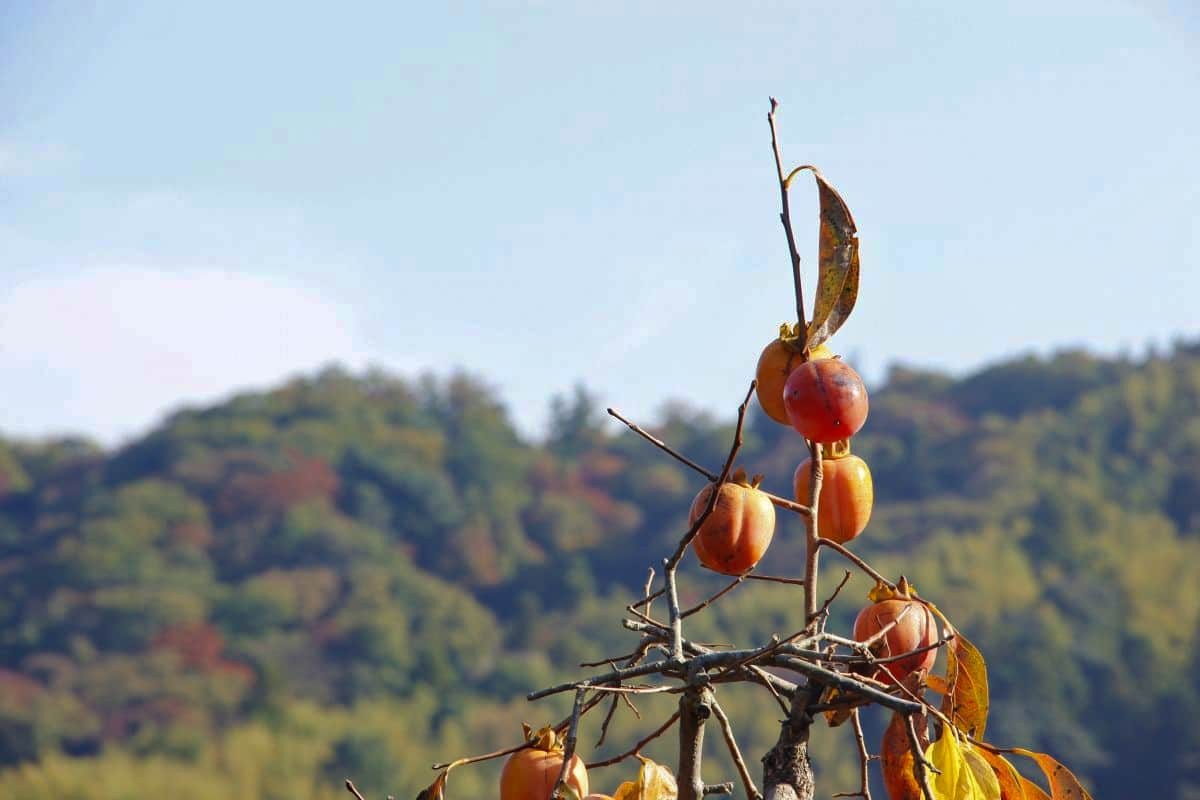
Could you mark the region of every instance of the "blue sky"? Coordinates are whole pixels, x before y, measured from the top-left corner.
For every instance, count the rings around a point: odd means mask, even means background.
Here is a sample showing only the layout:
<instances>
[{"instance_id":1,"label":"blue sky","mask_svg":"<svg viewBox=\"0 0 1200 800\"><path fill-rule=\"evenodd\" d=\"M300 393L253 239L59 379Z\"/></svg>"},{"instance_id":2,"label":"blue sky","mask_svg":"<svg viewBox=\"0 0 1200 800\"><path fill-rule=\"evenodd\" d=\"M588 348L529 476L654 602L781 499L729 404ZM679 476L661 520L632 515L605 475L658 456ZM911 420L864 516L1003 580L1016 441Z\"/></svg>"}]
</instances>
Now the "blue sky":
<instances>
[{"instance_id":1,"label":"blue sky","mask_svg":"<svg viewBox=\"0 0 1200 800\"><path fill-rule=\"evenodd\" d=\"M855 212L863 244L860 306L834 343L876 381L896 361L962 372L1007 356L1079 345L1110 354L1200 334L1195 308L1200 297L1200 16L1190 2L749 4L527 3L490 4L92 3L42 1L0 4L0 380L5 396L0 432L26 436L76 430L115 443L145 431L173 407L203 403L337 361L357 369L373 363L402 374L466 367L493 384L525 431L540 430L550 397L582 381L605 401L646 420L669 398L730 414L751 378L758 352L793 308L765 117L768 94L779 97L785 158L819 165ZM798 237L808 270L815 271L815 191L803 181L793 193Z\"/></svg>"}]
</instances>

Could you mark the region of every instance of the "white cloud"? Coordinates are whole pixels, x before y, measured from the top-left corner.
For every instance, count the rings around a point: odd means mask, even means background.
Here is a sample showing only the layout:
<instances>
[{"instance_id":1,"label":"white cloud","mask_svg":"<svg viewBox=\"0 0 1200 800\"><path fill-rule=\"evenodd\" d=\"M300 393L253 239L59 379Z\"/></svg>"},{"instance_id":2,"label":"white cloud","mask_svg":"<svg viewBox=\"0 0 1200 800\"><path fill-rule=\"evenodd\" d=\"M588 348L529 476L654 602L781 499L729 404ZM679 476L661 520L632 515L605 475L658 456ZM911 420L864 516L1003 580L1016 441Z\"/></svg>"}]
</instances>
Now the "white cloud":
<instances>
[{"instance_id":1,"label":"white cloud","mask_svg":"<svg viewBox=\"0 0 1200 800\"><path fill-rule=\"evenodd\" d=\"M182 404L211 402L239 388L267 386L295 373L336 361L358 369L368 361L368 353L361 347L352 310L312 289L281 280L244 273L215 270L175 272L138 268L104 268L63 276L49 276L18 283L0 296L0 385L5 388L0 428L5 434L40 435L55 432L81 432L110 442L143 432L167 411Z\"/></svg>"}]
</instances>

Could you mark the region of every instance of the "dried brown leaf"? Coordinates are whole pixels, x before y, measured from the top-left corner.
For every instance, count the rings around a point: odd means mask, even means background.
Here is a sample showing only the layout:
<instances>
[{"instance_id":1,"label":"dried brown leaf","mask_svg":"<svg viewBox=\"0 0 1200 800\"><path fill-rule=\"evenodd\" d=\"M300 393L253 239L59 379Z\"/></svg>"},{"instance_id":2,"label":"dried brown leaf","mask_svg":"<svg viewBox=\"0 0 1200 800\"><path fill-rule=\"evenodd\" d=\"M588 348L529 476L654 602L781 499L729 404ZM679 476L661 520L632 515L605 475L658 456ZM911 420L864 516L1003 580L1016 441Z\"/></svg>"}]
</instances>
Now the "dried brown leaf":
<instances>
[{"instance_id":1,"label":"dried brown leaf","mask_svg":"<svg viewBox=\"0 0 1200 800\"><path fill-rule=\"evenodd\" d=\"M807 345L812 348L829 339L845 322L855 305L859 287L859 244L856 234L856 227L850 211L838 192L818 173L813 171L818 187L820 210L819 250L819 271L812 318L809 324Z\"/></svg>"}]
</instances>

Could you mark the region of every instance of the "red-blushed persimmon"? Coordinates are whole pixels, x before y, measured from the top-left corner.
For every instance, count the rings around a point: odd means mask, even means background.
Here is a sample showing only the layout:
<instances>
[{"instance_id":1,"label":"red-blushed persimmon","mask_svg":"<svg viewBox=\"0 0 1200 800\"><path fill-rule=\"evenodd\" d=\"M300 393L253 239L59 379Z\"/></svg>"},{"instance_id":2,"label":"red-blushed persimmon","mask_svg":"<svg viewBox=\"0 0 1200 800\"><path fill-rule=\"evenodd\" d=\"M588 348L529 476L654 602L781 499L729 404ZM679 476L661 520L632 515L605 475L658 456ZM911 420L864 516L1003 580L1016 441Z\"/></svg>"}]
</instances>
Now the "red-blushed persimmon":
<instances>
[{"instance_id":1,"label":"red-blushed persimmon","mask_svg":"<svg viewBox=\"0 0 1200 800\"><path fill-rule=\"evenodd\" d=\"M838 359L823 359L807 362L794 369L785 384L783 397L785 408L790 424L808 440L823 443L829 443L850 438L860 430L868 415L868 396L863 382L853 368Z\"/></svg>"},{"instance_id":2,"label":"red-blushed persimmon","mask_svg":"<svg viewBox=\"0 0 1200 800\"><path fill-rule=\"evenodd\" d=\"M784 385L794 369L804 363L801 347L796 344L796 340L788 335L789 328L786 324L781 327L781 336L770 342L761 352L756 369L756 392L761 408L772 419L784 425L791 425L784 406L783 393ZM809 361L832 358L834 354L823 344L811 349L809 356Z\"/></svg>"},{"instance_id":3,"label":"red-blushed persimmon","mask_svg":"<svg viewBox=\"0 0 1200 800\"><path fill-rule=\"evenodd\" d=\"M932 612L920 601L907 596L907 583L902 580L900 593L877 600L860 611L854 623L853 634L855 641L866 642L894 621L895 623L871 649L879 659L903 655L919 648L928 647L936 643L938 639L936 620ZM936 660L937 650L931 649L880 665L874 677L888 684L900 683L909 675L919 670L929 670Z\"/></svg>"},{"instance_id":4,"label":"red-blushed persimmon","mask_svg":"<svg viewBox=\"0 0 1200 800\"><path fill-rule=\"evenodd\" d=\"M550 800L563 765L563 747L553 729L545 727L529 738L530 746L513 753L503 765L500 783L500 800ZM582 798L589 794L588 776L582 759L576 753L569 761L566 782Z\"/></svg>"},{"instance_id":5,"label":"red-blushed persimmon","mask_svg":"<svg viewBox=\"0 0 1200 800\"><path fill-rule=\"evenodd\" d=\"M721 487L713 512L706 519L693 539L692 545L700 561L705 567L727 575L742 575L756 565L767 549L772 539L775 526L775 512L768 496L757 488L762 476L756 476L752 482L747 480L744 470L739 469ZM714 484L709 484L697 494L690 508L689 526L694 525L706 509Z\"/></svg>"},{"instance_id":6,"label":"red-blushed persimmon","mask_svg":"<svg viewBox=\"0 0 1200 800\"><path fill-rule=\"evenodd\" d=\"M822 459L823 479L818 500L818 534L822 537L844 544L859 535L869 522L873 506L873 483L870 471L865 461L850 453L848 443L841 447L836 442ZM810 499L812 459L808 458L798 466L792 478L796 501L806 505Z\"/></svg>"}]
</instances>

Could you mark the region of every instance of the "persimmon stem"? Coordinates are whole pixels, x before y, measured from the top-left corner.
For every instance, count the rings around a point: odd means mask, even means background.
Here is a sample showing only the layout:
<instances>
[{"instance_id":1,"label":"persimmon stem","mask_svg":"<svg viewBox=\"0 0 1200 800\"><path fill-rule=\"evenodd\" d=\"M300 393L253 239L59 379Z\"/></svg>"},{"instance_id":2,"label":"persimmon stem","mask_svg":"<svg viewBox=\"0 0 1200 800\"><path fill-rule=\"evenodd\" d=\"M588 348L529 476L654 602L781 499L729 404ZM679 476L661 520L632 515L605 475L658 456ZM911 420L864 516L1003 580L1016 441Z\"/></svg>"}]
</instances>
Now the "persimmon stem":
<instances>
[{"instance_id":1,"label":"persimmon stem","mask_svg":"<svg viewBox=\"0 0 1200 800\"><path fill-rule=\"evenodd\" d=\"M775 98L771 97L768 118L781 198L781 207L780 220L786 236L792 268L799 333L803 340L801 345L807 348L807 329L801 273L801 259L797 249L790 217L790 209L788 186L791 176L785 175L780 145L778 141L776 118L776 112L779 104Z\"/></svg>"}]
</instances>

